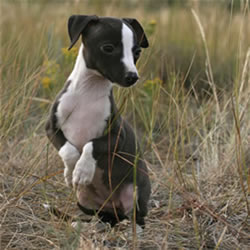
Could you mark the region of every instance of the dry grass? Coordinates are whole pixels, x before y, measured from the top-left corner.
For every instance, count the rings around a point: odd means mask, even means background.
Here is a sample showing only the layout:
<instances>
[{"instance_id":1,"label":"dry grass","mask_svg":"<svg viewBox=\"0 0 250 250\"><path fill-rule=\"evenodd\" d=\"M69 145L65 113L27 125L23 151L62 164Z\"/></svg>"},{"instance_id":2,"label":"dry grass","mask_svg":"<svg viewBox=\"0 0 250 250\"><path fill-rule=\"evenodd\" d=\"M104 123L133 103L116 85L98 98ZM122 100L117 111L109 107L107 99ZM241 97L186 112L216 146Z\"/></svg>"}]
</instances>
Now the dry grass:
<instances>
[{"instance_id":1,"label":"dry grass","mask_svg":"<svg viewBox=\"0 0 250 250\"><path fill-rule=\"evenodd\" d=\"M189 249L250 249L250 197L250 66L249 31L245 32L246 26L249 21L249 11L241 12L234 16L220 16L219 33L213 33L218 19L213 8L204 10L195 9L196 20L193 16L190 9L177 11L172 16L164 9L149 12L140 8L126 9L116 1L107 8L103 8L103 4L69 3L59 4L3 4L1 13L2 37L0 70L2 77L1 85L0 172L0 249ZM62 61L61 48L67 46L68 39L65 28L67 17L72 13L93 13L105 15L128 16L128 12L142 21L149 32L153 30L151 19L155 18L157 23L155 33L149 37L152 45L144 54L139 63L139 69L143 78L135 88L128 90L116 90L117 103L122 104L125 97L125 107L124 114L130 120L142 142L152 184L152 196L150 201L146 227L142 234L136 236L131 233L132 225L126 221L112 229L103 227L96 221L73 228L70 223L50 215L41 204L48 203L77 218L85 217L76 206L75 194L65 184L62 176L63 166L56 152L48 142L44 132L44 122L48 112L49 104L72 68L72 60ZM181 72L171 64L171 59L165 66L159 54L164 55L170 47L170 41L175 35L182 47L188 47L193 41L197 47L197 53L202 50L205 56L199 68L205 72L205 78L198 80L213 87L213 91L203 100L199 95L193 81L192 90L184 88L184 80L189 71ZM217 92L218 83L214 73L217 65L213 58L231 58L231 53L233 58L237 58L230 90ZM53 86L45 90L41 83L43 77L49 75L53 81ZM231 47L221 33L223 29L234 35L231 39ZM220 54L214 44L218 35L223 48ZM179 20L183 25L179 33L173 20ZM193 68L192 52L188 58L188 68ZM186 29L191 29L195 32L187 36ZM162 31L164 26L168 28L168 36ZM48 69L56 69L52 73L48 74ZM167 73L167 78L158 80ZM63 67L58 74L57 67ZM51 64L43 64L47 59ZM210 64L205 63L209 56ZM178 38L183 30L184 36ZM182 57L179 53L175 57ZM223 45L228 46L228 50Z\"/></svg>"}]
</instances>

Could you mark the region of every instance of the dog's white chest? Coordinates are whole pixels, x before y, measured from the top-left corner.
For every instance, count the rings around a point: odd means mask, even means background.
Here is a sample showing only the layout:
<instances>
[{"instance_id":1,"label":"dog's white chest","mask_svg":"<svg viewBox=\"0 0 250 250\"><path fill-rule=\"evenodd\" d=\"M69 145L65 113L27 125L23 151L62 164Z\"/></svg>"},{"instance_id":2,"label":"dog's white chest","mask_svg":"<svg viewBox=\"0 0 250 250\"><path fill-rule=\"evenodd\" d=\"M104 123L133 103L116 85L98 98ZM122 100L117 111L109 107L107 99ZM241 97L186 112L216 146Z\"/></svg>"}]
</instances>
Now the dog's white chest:
<instances>
[{"instance_id":1,"label":"dog's white chest","mask_svg":"<svg viewBox=\"0 0 250 250\"><path fill-rule=\"evenodd\" d=\"M58 120L58 125L64 134L67 140L81 151L84 145L89 141L93 139L102 135L106 126L107 120L110 115L110 109L109 90L106 85L102 86L101 84L95 84L99 86L92 86L81 91L80 90L76 91L73 87L69 86L68 90L63 94L59 100L59 102L56 115Z\"/></svg>"}]
</instances>

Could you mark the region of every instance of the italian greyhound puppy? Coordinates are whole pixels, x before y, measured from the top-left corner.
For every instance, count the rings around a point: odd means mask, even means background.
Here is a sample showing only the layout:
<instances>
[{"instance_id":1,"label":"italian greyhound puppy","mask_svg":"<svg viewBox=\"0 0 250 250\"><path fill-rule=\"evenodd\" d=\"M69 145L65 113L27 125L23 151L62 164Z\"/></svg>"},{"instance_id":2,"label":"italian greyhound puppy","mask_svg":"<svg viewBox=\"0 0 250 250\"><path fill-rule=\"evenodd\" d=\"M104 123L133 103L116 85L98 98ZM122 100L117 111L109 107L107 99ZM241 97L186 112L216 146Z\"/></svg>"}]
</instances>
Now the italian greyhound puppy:
<instances>
[{"instance_id":1,"label":"italian greyhound puppy","mask_svg":"<svg viewBox=\"0 0 250 250\"><path fill-rule=\"evenodd\" d=\"M121 116L115 104L112 91L113 83L117 84L121 87L129 87L135 84L139 77L135 64L140 55L141 48L148 48L148 42L143 29L136 19L125 18L121 19L106 17L79 15L74 15L69 18L68 25L68 30L71 42L70 50L81 36L82 41L73 71L68 78L64 87L57 96L51 108L49 118L46 125L46 130L48 138L58 151L65 167L64 174L65 180L68 186L73 186L77 193L78 205L85 214L92 215L98 214L101 220L110 223L112 227L118 222L127 218L131 211L136 207L136 223L141 226L145 225L144 218L147 214L147 207L151 191L151 187L146 166L144 162L132 128Z\"/></svg>"}]
</instances>

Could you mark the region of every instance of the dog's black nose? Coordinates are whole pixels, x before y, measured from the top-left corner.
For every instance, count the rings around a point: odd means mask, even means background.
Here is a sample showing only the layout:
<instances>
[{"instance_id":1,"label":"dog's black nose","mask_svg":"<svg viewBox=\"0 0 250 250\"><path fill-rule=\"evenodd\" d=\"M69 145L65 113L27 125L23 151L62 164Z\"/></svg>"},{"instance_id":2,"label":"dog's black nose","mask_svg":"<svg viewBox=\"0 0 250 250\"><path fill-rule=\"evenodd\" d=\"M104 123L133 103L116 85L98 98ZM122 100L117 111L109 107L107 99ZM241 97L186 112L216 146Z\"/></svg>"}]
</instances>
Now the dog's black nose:
<instances>
[{"instance_id":1,"label":"dog's black nose","mask_svg":"<svg viewBox=\"0 0 250 250\"><path fill-rule=\"evenodd\" d=\"M127 85L131 85L135 83L139 78L137 74L138 73L132 72L127 72L125 76L125 81Z\"/></svg>"}]
</instances>

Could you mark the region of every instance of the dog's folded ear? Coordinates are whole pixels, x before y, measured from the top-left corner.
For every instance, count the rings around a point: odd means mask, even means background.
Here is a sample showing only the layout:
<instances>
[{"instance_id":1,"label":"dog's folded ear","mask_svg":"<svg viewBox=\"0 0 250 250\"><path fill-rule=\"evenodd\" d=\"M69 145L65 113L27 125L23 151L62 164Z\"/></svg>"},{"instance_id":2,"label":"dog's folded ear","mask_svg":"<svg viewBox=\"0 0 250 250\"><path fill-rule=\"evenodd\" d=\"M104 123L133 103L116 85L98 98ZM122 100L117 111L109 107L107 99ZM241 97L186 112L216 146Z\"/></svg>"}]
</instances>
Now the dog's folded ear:
<instances>
[{"instance_id":1,"label":"dog's folded ear","mask_svg":"<svg viewBox=\"0 0 250 250\"><path fill-rule=\"evenodd\" d=\"M81 34L88 25L89 23L93 21L95 22L99 20L98 16L94 15L89 16L87 15L73 15L69 18L68 23L68 32L70 37L71 43L70 47L68 48L69 50L72 48L79 38Z\"/></svg>"},{"instance_id":2,"label":"dog's folded ear","mask_svg":"<svg viewBox=\"0 0 250 250\"><path fill-rule=\"evenodd\" d=\"M134 30L137 36L137 37L140 47L145 48L147 48L149 45L147 38L143 29L139 22L135 19L131 18L123 18L122 20L129 24Z\"/></svg>"}]
</instances>

